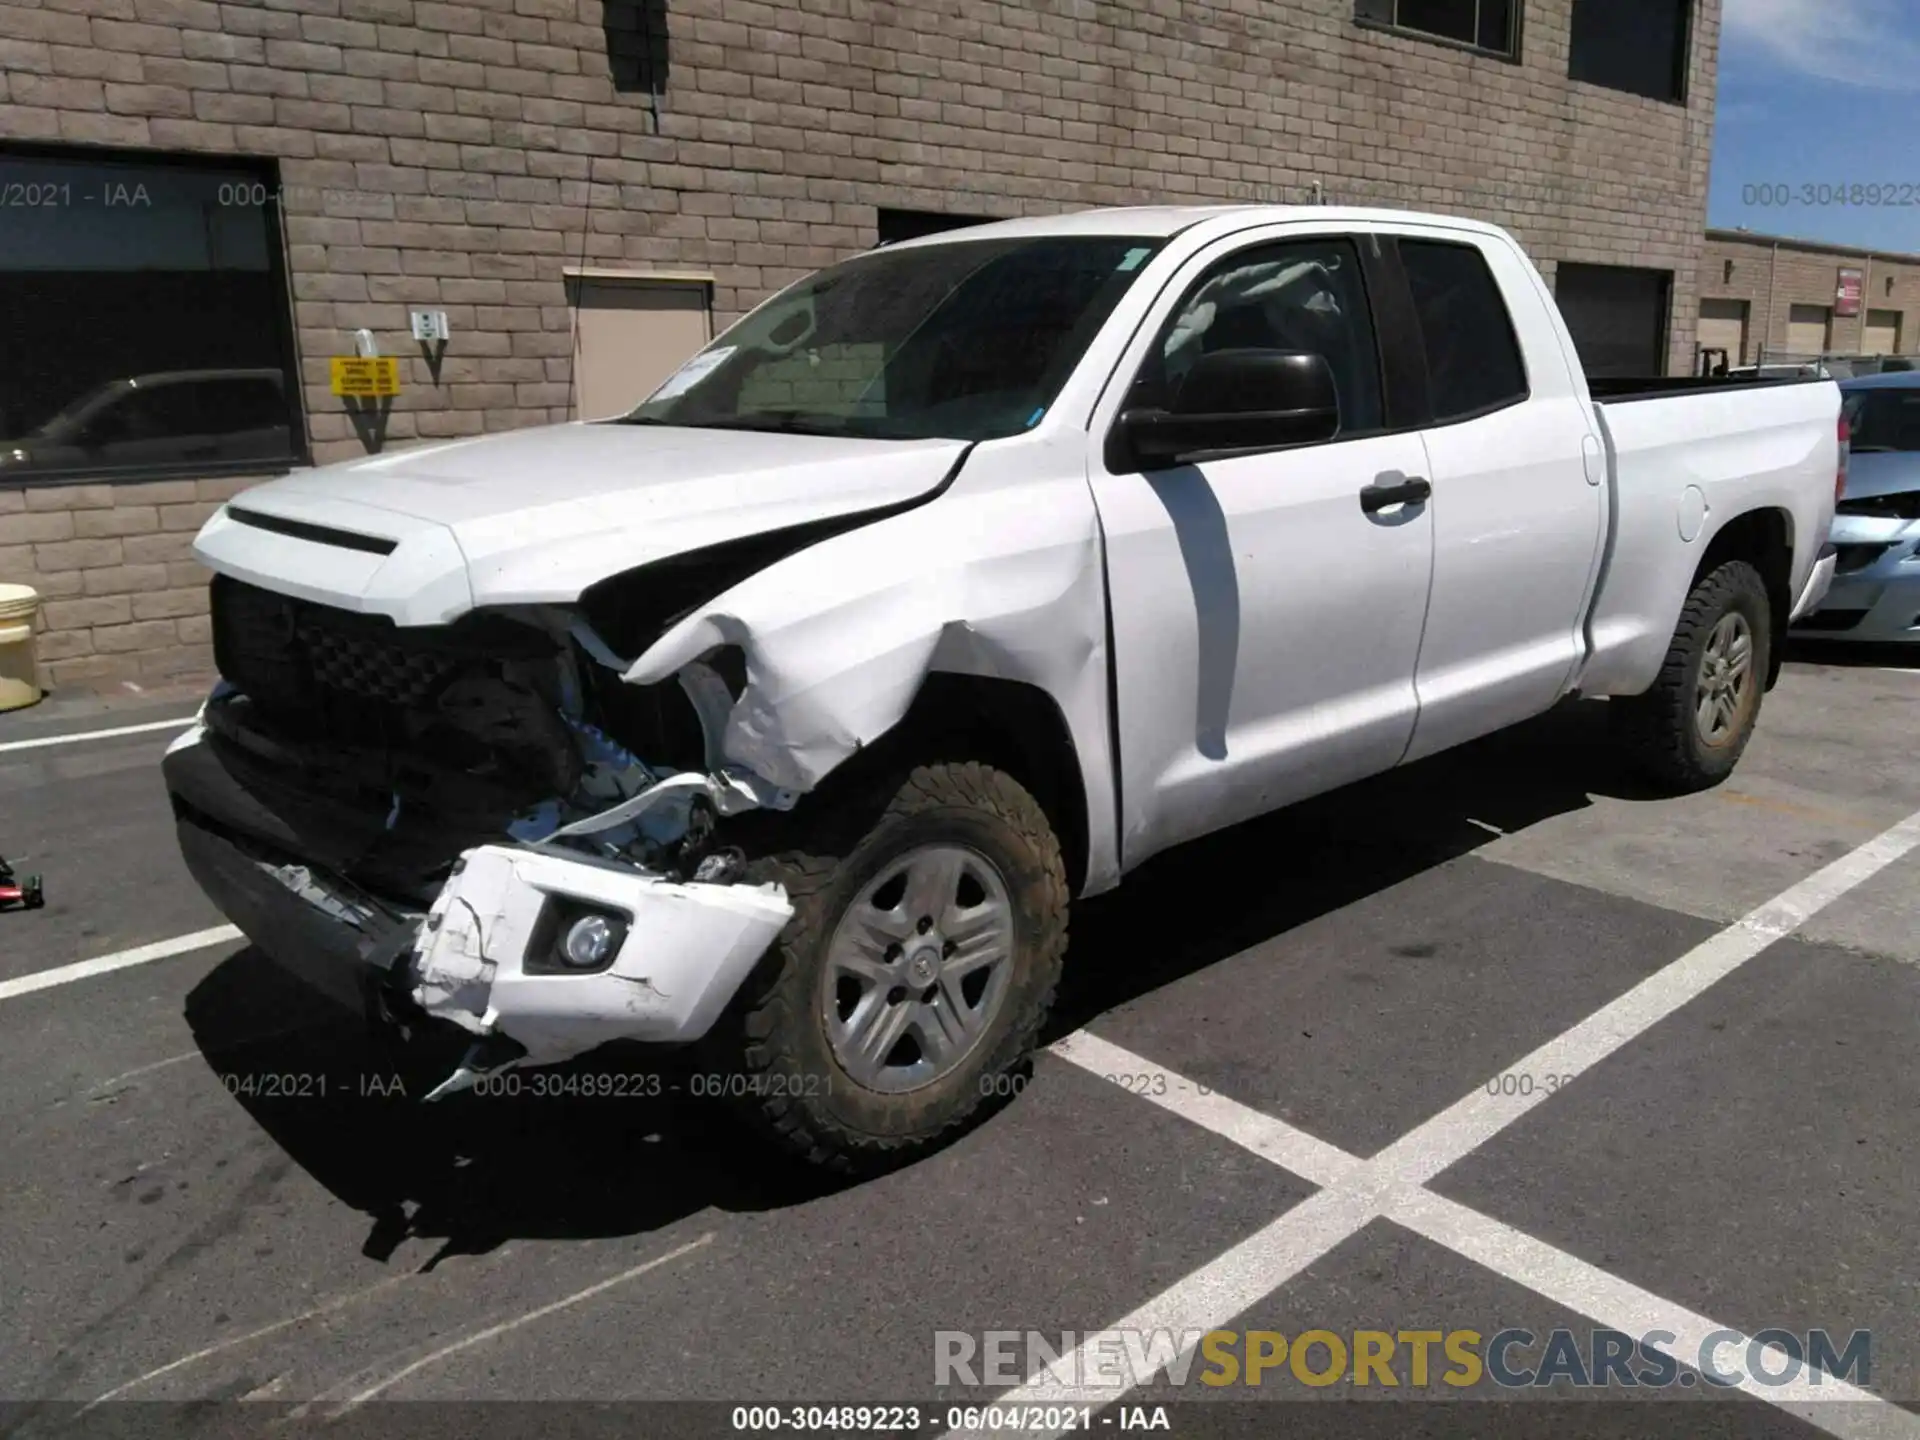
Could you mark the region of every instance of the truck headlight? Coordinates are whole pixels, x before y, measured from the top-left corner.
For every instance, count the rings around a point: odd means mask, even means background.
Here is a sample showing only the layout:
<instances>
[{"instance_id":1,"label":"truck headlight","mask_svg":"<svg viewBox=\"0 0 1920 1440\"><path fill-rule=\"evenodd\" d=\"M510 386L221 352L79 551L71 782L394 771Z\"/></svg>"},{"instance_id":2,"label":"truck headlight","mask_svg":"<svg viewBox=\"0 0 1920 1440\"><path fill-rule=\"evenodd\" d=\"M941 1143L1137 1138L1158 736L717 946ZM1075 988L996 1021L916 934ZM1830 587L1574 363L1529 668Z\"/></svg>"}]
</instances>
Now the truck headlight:
<instances>
[{"instance_id":1,"label":"truck headlight","mask_svg":"<svg viewBox=\"0 0 1920 1440\"><path fill-rule=\"evenodd\" d=\"M582 915L566 926L561 939L560 960L571 969L594 970L604 968L616 956L625 937L625 924L612 915L596 912Z\"/></svg>"}]
</instances>

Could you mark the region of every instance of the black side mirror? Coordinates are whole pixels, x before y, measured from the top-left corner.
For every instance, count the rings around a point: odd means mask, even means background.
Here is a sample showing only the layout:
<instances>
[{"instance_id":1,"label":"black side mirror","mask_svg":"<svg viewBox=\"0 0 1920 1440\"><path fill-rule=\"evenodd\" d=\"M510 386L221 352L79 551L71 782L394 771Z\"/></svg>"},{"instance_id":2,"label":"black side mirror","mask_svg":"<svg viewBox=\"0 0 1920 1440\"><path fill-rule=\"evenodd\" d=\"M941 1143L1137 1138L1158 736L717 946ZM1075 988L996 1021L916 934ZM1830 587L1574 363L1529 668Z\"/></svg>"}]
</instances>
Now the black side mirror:
<instances>
[{"instance_id":1,"label":"black side mirror","mask_svg":"<svg viewBox=\"0 0 1920 1440\"><path fill-rule=\"evenodd\" d=\"M1153 469L1206 457L1323 441L1337 436L1340 426L1338 394L1331 367L1322 354L1261 349L1236 349L1213 352L1194 362L1169 409L1132 409L1121 414L1115 438L1121 442L1116 469Z\"/></svg>"}]
</instances>

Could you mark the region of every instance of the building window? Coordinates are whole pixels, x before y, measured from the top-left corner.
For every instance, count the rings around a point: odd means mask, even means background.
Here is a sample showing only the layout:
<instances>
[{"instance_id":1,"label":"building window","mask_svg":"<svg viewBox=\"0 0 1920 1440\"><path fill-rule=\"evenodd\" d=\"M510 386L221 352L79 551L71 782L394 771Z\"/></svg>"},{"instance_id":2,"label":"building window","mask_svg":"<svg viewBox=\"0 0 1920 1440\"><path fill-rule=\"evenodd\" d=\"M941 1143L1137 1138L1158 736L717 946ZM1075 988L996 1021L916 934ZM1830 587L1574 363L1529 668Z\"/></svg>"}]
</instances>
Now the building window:
<instances>
[{"instance_id":1,"label":"building window","mask_svg":"<svg viewBox=\"0 0 1920 1440\"><path fill-rule=\"evenodd\" d=\"M271 472L306 459L272 165L10 146L0 154L0 313L6 316L4 345L0 345L0 485L21 481Z\"/></svg>"},{"instance_id":2,"label":"building window","mask_svg":"<svg viewBox=\"0 0 1920 1440\"><path fill-rule=\"evenodd\" d=\"M1557 268L1556 299L1586 373L1593 378L1631 378L1661 376L1666 373L1672 276L1668 271L1563 263Z\"/></svg>"},{"instance_id":3,"label":"building window","mask_svg":"<svg viewBox=\"0 0 1920 1440\"><path fill-rule=\"evenodd\" d=\"M941 212L880 208L877 213L878 244L886 245L969 227L988 222L997 217L956 215Z\"/></svg>"},{"instance_id":4,"label":"building window","mask_svg":"<svg viewBox=\"0 0 1920 1440\"><path fill-rule=\"evenodd\" d=\"M1355 0L1355 18L1363 23L1412 32L1427 37L1446 40L1507 58L1518 58L1517 20L1519 7L1515 0Z\"/></svg>"},{"instance_id":5,"label":"building window","mask_svg":"<svg viewBox=\"0 0 1920 1440\"><path fill-rule=\"evenodd\" d=\"M1685 102L1692 0L1574 0L1568 73L1571 79L1664 101Z\"/></svg>"}]
</instances>

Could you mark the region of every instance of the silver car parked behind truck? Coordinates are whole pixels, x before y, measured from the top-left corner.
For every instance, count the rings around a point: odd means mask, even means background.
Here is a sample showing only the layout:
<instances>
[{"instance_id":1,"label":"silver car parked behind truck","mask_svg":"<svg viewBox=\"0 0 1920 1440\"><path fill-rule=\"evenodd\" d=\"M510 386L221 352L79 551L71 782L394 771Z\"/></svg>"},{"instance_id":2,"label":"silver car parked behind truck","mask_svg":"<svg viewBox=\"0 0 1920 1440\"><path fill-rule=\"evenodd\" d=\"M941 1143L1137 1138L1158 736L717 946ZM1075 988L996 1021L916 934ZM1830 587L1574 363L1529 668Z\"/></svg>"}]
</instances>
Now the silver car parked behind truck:
<instances>
[{"instance_id":1,"label":"silver car parked behind truck","mask_svg":"<svg viewBox=\"0 0 1920 1440\"><path fill-rule=\"evenodd\" d=\"M1920 372L1887 372L1840 382L1850 437L1850 467L1845 490L1837 507L1831 538L1836 550L1836 576L1824 602L1800 621L1797 631L1809 638L1861 642L1920 641Z\"/></svg>"}]
</instances>

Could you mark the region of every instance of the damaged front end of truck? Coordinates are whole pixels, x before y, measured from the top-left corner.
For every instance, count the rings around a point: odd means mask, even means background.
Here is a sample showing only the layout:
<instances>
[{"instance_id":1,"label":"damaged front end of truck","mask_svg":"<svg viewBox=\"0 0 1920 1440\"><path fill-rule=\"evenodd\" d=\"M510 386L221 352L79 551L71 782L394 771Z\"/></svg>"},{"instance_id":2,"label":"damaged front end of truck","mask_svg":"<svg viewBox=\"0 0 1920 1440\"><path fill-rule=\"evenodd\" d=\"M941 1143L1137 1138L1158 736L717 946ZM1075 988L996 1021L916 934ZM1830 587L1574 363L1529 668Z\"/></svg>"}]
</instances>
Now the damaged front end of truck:
<instances>
[{"instance_id":1,"label":"damaged front end of truck","mask_svg":"<svg viewBox=\"0 0 1920 1440\"><path fill-rule=\"evenodd\" d=\"M213 627L222 682L164 762L183 853L194 878L262 951L324 993L407 1022L439 1021L471 1036L465 1059L433 1094L447 1093L509 1066L560 1062L614 1038L679 1044L702 1038L793 912L779 885L751 883L745 854L726 843L726 820L747 810L791 808L798 796L723 756L722 731L745 682L741 652L723 646L679 668L668 684L634 685L614 644L635 639L631 586L571 608L533 606L469 614L447 625L413 627L287 596L223 575L213 581Z\"/></svg>"}]
</instances>

